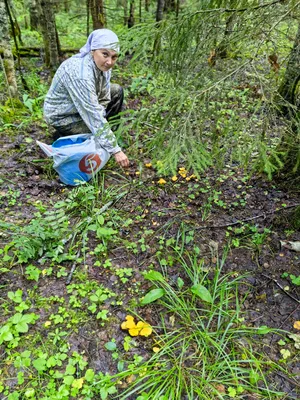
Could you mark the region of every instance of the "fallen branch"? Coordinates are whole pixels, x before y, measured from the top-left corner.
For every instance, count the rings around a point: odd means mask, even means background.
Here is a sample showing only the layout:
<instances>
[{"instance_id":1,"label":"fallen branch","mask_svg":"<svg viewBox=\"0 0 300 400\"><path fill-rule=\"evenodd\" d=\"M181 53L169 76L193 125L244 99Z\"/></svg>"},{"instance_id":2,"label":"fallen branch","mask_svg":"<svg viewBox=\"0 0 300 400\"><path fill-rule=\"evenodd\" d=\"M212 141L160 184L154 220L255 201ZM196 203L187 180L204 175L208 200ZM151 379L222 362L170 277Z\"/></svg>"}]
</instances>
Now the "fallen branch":
<instances>
[{"instance_id":1,"label":"fallen branch","mask_svg":"<svg viewBox=\"0 0 300 400\"><path fill-rule=\"evenodd\" d=\"M294 385L298 387L300 387L300 384L293 379L290 378L285 375L280 373L281 372L275 371L276 374L289 382ZM293 397L292 399L294 399Z\"/></svg>"},{"instance_id":2,"label":"fallen branch","mask_svg":"<svg viewBox=\"0 0 300 400\"><path fill-rule=\"evenodd\" d=\"M285 1L283 0L274 0L274 1L262 4L260 4L256 6L240 8L231 8L233 9L228 8L224 8L206 9L197 11L192 14L195 15L203 13L207 13L220 12L227 13L248 12L267 7L269 7L273 6L278 3L282 3Z\"/></svg>"},{"instance_id":3,"label":"fallen branch","mask_svg":"<svg viewBox=\"0 0 300 400\"><path fill-rule=\"evenodd\" d=\"M291 205L275 210L267 212L264 213L257 216L251 217L245 219L222 225L214 225L202 226L194 228L195 230L210 229L216 229L229 227L231 226L243 224L245 222L246 222L261 218L265 219L267 215L270 215L275 213L276 212L282 211L287 209L296 207L300 206L300 203L296 203L296 204Z\"/></svg>"},{"instance_id":4,"label":"fallen branch","mask_svg":"<svg viewBox=\"0 0 300 400\"><path fill-rule=\"evenodd\" d=\"M293 300L299 304L300 304L300 300L297 299L289 293L281 286L277 280L273 278L268 276L269 275L262 274L263 276L272 281L289 297Z\"/></svg>"},{"instance_id":5,"label":"fallen branch","mask_svg":"<svg viewBox=\"0 0 300 400\"><path fill-rule=\"evenodd\" d=\"M73 264L69 275L66 281L66 285L69 285L71 281L77 265L78 259L80 254L80 250L79 249L76 255L76 258Z\"/></svg>"},{"instance_id":6,"label":"fallen branch","mask_svg":"<svg viewBox=\"0 0 300 400\"><path fill-rule=\"evenodd\" d=\"M44 50L42 46L40 47L19 47L17 51L13 51L13 54L16 59L18 59L18 57L40 57L43 52L44 54ZM62 54L68 53L70 53L74 54L79 52L79 49L69 48L65 48L60 50ZM0 56L3 56L3 51L1 48L0 52Z\"/></svg>"}]
</instances>

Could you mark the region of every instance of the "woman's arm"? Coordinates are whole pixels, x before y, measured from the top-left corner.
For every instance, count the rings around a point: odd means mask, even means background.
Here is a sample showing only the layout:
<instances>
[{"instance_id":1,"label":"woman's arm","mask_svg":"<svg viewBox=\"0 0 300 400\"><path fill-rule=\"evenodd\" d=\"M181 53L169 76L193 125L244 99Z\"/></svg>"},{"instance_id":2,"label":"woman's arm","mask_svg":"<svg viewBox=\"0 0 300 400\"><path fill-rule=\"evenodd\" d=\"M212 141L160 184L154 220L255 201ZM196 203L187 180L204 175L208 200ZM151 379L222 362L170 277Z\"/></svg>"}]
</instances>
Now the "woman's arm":
<instances>
[{"instance_id":1,"label":"woman's arm","mask_svg":"<svg viewBox=\"0 0 300 400\"><path fill-rule=\"evenodd\" d=\"M115 154L121 151L121 149L118 145L115 135L111 130L105 116L105 108L99 103L94 84L84 79L78 79L74 80L69 80L68 84L68 92L79 114L94 136L97 136L99 144L111 154Z\"/></svg>"}]
</instances>

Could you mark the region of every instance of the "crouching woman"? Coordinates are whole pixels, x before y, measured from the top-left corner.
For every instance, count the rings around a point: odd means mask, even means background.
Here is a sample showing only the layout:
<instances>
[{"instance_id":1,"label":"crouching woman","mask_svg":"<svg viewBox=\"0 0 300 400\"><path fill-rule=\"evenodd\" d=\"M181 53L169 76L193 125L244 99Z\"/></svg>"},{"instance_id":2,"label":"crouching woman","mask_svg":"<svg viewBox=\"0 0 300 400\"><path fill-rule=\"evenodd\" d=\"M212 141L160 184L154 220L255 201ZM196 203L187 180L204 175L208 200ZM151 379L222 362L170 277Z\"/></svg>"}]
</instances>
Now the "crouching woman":
<instances>
[{"instance_id":1,"label":"crouching woman","mask_svg":"<svg viewBox=\"0 0 300 400\"><path fill-rule=\"evenodd\" d=\"M116 116L121 111L123 102L123 90L120 85L110 83L111 71L117 61L119 50L119 43L117 35L108 29L99 29L92 32L89 36L86 44L81 48L79 53L64 61L55 73L51 86L46 96L44 104L44 116L47 123L55 129L54 140L60 137L84 133L91 133L98 137L98 143L112 155L120 166L129 167L129 160L118 144L116 138L107 121Z\"/></svg>"}]
</instances>

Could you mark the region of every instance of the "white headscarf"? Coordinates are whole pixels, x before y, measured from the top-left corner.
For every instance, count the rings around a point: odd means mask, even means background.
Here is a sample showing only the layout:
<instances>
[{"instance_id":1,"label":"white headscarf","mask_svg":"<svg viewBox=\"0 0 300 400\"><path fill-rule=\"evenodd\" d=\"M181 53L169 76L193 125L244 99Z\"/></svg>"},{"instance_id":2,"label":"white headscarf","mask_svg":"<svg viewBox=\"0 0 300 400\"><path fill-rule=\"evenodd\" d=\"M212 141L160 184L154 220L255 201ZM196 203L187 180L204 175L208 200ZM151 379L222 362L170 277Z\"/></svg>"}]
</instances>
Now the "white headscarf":
<instances>
[{"instance_id":1,"label":"white headscarf","mask_svg":"<svg viewBox=\"0 0 300 400\"><path fill-rule=\"evenodd\" d=\"M118 38L116 34L110 30L106 29L99 29L94 31L90 34L86 43L80 50L80 53L76 54L75 57L83 57L87 54L92 50L100 49L104 48L116 51L118 54L120 50L119 42Z\"/></svg>"}]
</instances>

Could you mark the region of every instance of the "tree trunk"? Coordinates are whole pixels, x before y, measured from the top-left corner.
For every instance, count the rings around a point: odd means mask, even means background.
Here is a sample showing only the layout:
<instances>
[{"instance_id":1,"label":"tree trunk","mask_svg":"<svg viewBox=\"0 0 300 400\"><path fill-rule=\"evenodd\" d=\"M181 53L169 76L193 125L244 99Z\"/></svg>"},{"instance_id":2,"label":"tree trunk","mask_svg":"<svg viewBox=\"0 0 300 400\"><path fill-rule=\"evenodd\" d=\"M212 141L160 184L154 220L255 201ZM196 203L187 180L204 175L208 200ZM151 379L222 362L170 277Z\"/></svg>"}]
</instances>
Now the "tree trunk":
<instances>
[{"instance_id":1,"label":"tree trunk","mask_svg":"<svg viewBox=\"0 0 300 400\"><path fill-rule=\"evenodd\" d=\"M143 22L142 21L142 0L139 0L139 23Z\"/></svg>"},{"instance_id":2,"label":"tree trunk","mask_svg":"<svg viewBox=\"0 0 300 400\"><path fill-rule=\"evenodd\" d=\"M176 0L176 16L177 20L179 16L180 4L180 0Z\"/></svg>"},{"instance_id":3,"label":"tree trunk","mask_svg":"<svg viewBox=\"0 0 300 400\"><path fill-rule=\"evenodd\" d=\"M150 1L151 0L145 0L145 11L149 12L147 11L149 11Z\"/></svg>"},{"instance_id":4,"label":"tree trunk","mask_svg":"<svg viewBox=\"0 0 300 400\"><path fill-rule=\"evenodd\" d=\"M28 20L28 16L26 14L24 17L24 26L26 30L29 28Z\"/></svg>"},{"instance_id":5,"label":"tree trunk","mask_svg":"<svg viewBox=\"0 0 300 400\"><path fill-rule=\"evenodd\" d=\"M235 25L236 21L237 14L236 13L232 13L227 19L226 21L224 35L221 41L218 45L216 49L216 57L222 58L226 58L228 55L228 49L230 37L231 34Z\"/></svg>"},{"instance_id":6,"label":"tree trunk","mask_svg":"<svg viewBox=\"0 0 300 400\"><path fill-rule=\"evenodd\" d=\"M128 0L123 0L124 16L124 26L127 26L128 22Z\"/></svg>"},{"instance_id":7,"label":"tree trunk","mask_svg":"<svg viewBox=\"0 0 300 400\"><path fill-rule=\"evenodd\" d=\"M163 18L163 12L164 8L165 0L157 0L157 4L156 17L156 21L158 22L162 20Z\"/></svg>"},{"instance_id":8,"label":"tree trunk","mask_svg":"<svg viewBox=\"0 0 300 400\"><path fill-rule=\"evenodd\" d=\"M170 12L175 11L176 7L176 5L175 0L165 0L164 8L163 6L165 12Z\"/></svg>"},{"instance_id":9,"label":"tree trunk","mask_svg":"<svg viewBox=\"0 0 300 400\"><path fill-rule=\"evenodd\" d=\"M90 0L90 7L93 24L93 28L94 30L104 28L106 24L104 9L104 1L102 0Z\"/></svg>"},{"instance_id":10,"label":"tree trunk","mask_svg":"<svg viewBox=\"0 0 300 400\"><path fill-rule=\"evenodd\" d=\"M4 71L5 78L8 88L8 92L10 97L17 98L18 96L18 92L15 71L14 61L11 47L10 42L9 30L8 25L8 18L4 0L0 0L0 48L3 52L3 61L1 57L1 64Z\"/></svg>"},{"instance_id":11,"label":"tree trunk","mask_svg":"<svg viewBox=\"0 0 300 400\"><path fill-rule=\"evenodd\" d=\"M45 53L45 64L50 67L55 68L59 65L59 49L58 38L55 20L55 16L53 11L52 4L51 0L38 0L39 9L40 25L43 37Z\"/></svg>"},{"instance_id":12,"label":"tree trunk","mask_svg":"<svg viewBox=\"0 0 300 400\"><path fill-rule=\"evenodd\" d=\"M130 9L128 21L128 28L129 28L133 27L135 22L134 19L134 0L131 0L130 3Z\"/></svg>"},{"instance_id":13,"label":"tree trunk","mask_svg":"<svg viewBox=\"0 0 300 400\"><path fill-rule=\"evenodd\" d=\"M290 54L289 59L283 80L278 90L279 95L287 102L295 106L295 96L296 88L300 79L300 23L298 29L293 47Z\"/></svg>"},{"instance_id":14,"label":"tree trunk","mask_svg":"<svg viewBox=\"0 0 300 400\"><path fill-rule=\"evenodd\" d=\"M5 3L6 3L6 7L8 7L12 22L12 28L14 32L13 32L16 38L17 37L18 39L20 44L23 45L21 34L21 30L18 22L16 13L14 5L12 1L13 0L6 0Z\"/></svg>"},{"instance_id":15,"label":"tree trunk","mask_svg":"<svg viewBox=\"0 0 300 400\"><path fill-rule=\"evenodd\" d=\"M88 38L89 34L89 31L90 27L89 29L90 15L90 0L86 0L86 10L87 14L86 23L86 35Z\"/></svg>"},{"instance_id":16,"label":"tree trunk","mask_svg":"<svg viewBox=\"0 0 300 400\"><path fill-rule=\"evenodd\" d=\"M70 0L64 0L64 10L67 14L69 12L70 8Z\"/></svg>"},{"instance_id":17,"label":"tree trunk","mask_svg":"<svg viewBox=\"0 0 300 400\"><path fill-rule=\"evenodd\" d=\"M38 30L39 21L39 17L37 1L35 0L31 0L29 4L30 23L30 27L32 31L34 31Z\"/></svg>"}]
</instances>

